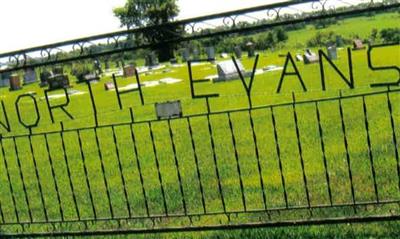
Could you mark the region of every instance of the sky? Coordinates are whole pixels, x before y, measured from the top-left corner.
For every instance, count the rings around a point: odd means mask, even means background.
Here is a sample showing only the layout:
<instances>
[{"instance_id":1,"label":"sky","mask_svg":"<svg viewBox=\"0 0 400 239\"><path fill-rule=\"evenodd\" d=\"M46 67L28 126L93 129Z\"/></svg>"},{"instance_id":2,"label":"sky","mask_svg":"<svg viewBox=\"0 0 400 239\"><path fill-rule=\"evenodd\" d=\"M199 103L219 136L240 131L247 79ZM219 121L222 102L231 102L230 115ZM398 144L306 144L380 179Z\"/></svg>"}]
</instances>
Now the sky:
<instances>
[{"instance_id":1,"label":"sky","mask_svg":"<svg viewBox=\"0 0 400 239\"><path fill-rule=\"evenodd\" d=\"M112 9L119 6L123 6L126 0L0 0L0 53L73 39L76 38L122 30L118 19L113 16ZM220 12L267 4L278 1L277 0L185 0L178 0L180 11L179 19L194 17Z\"/></svg>"}]
</instances>

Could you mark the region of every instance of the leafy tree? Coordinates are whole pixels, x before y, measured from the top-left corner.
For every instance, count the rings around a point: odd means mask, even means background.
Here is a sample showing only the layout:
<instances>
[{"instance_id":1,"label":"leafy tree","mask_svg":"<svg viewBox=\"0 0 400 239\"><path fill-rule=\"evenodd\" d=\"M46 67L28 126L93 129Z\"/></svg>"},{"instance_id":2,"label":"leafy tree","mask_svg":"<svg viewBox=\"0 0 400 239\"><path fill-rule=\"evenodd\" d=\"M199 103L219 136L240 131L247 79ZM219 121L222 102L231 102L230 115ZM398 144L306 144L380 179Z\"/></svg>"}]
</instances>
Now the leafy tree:
<instances>
[{"instance_id":1,"label":"leafy tree","mask_svg":"<svg viewBox=\"0 0 400 239\"><path fill-rule=\"evenodd\" d=\"M127 27L128 29L147 26L164 24L172 21L179 13L179 9L176 0L127 0L124 6L113 9L114 14L120 21L122 26ZM165 40L177 37L183 34L183 29L178 28L177 26L169 25L155 29L144 32L142 35L135 35L134 40L138 43L148 42L156 44ZM160 61L166 61L173 57L173 51L174 45L170 44L162 44L162 45L152 50L157 50L159 55Z\"/></svg>"}]
</instances>

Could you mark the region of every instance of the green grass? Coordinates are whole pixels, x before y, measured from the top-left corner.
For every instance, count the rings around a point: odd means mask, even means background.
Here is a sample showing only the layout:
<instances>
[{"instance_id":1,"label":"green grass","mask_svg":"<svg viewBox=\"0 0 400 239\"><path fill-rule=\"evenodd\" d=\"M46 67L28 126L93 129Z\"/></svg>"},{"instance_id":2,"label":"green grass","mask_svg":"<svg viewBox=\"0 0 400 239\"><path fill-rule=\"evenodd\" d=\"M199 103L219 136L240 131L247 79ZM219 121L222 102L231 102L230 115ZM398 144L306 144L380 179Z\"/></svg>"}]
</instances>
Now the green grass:
<instances>
[{"instance_id":1,"label":"green grass","mask_svg":"<svg viewBox=\"0 0 400 239\"><path fill-rule=\"evenodd\" d=\"M103 161L99 160L94 132L90 130L81 130L81 136L85 161L82 160L76 131L64 133L65 146L81 218L91 218L93 214L89 194L93 196L97 217L109 217L109 210L105 184L102 175L103 162L115 216L127 216L127 210L111 127L97 129ZM281 94L275 94L281 72L273 72L256 76L252 92L252 99L254 106L291 102L291 92L296 92L297 101L338 96L340 89L346 95L376 91L368 86L372 83L394 81L399 78L396 71L374 72L368 69L366 51L353 51L353 63L356 89L350 90L329 66L327 72L327 91L322 91L318 64L308 65L296 63L309 91L304 93L295 77L286 77ZM187 67L183 66L164 75L159 71L141 77L141 81L156 80L166 77L183 79L182 83L144 89L145 105L141 107L138 94L133 93L122 96L124 109L119 111L115 92L105 92L103 84L111 78L102 78L101 83L93 85L100 124L130 122L128 107L134 107L137 122L155 118L153 103L176 99L182 100L184 116L206 112L205 100L193 100L190 96ZM155 238L242 238L311 237L392 237L399 233L399 224L395 222L354 225L340 225L191 233L151 235ZM366 98L371 141L377 174L376 178L381 200L398 199L397 175L388 110L385 94ZM374 188L371 174L361 98L343 100L344 116L348 138L356 201L361 202L375 200ZM351 203L351 197L338 102L320 102L323 129L334 203ZM329 204L314 104L303 104L296 107L306 173L309 185L310 200L312 205ZM292 109L291 105L274 108L282 158L283 169L290 206L305 206L306 201ZM283 190L274 140L270 109L259 109L252 111L262 169L262 174L269 208L284 206ZM226 114L218 114L210 117L223 190L228 211L243 210L240 185L231 134ZM244 111L231 114L245 195L247 209L263 209L263 204L253 138L248 113ZM201 199L187 122L183 118L171 121L188 212L201 213ZM191 119L208 212L222 212L222 207L215 172L206 117L200 116ZM166 194L166 202L170 213L182 213L182 201L167 122L152 123L160 169ZM164 209L148 124L137 123L133 127L151 214L164 214ZM129 125L115 127L118 148L131 209L135 215L146 215ZM210 100L212 111L231 110L248 107L246 95L240 80L220 84L205 83L196 85L196 93L218 93L221 97ZM12 134L27 134L26 130L18 123L14 103L19 94L34 91L39 104L40 124L33 132L59 131L59 124L49 124L50 120L42 91L37 85L31 85L18 92L9 92L5 89L0 89L12 127ZM43 135L31 137L50 219L59 219L59 208L52 178L50 162ZM48 135L51 156L66 220L76 218L70 187L59 134ZM23 172L34 219L44 219L37 183L36 175L27 137L16 138ZM80 128L93 125L93 117L89 94L73 96L67 109L76 119L71 121L58 109L55 115L57 121L63 121L66 128ZM29 219L12 139L4 138L3 145L22 222ZM386 27L395 25L394 14L383 14L370 21L360 18L351 19L329 29L345 34L368 34L372 26ZM15 221L4 161L1 156L0 171L0 200L6 221ZM393 46L375 50L374 65L400 65L400 46ZM270 64L283 65L285 58L280 58L276 52L263 52L260 57L259 68ZM315 210L315 217L352 215L352 208ZM194 78L200 78L217 73L214 65L194 66ZM296 40L302 42L313 35L313 29L306 31L291 32L288 45L292 46ZM274 220L308 217L308 210L271 215ZM396 127L400 123L399 93L391 93L390 97L393 103L393 116ZM398 207L390 205L361 211L363 215L385 213L391 210L398 212ZM347 77L348 73L346 50L340 50L336 63ZM21 104L22 118L29 119L33 113L31 102L23 100ZM197 225L213 224L227 220L222 216L210 216L200 220ZM240 216L234 220L249 222L259 220L258 216L266 218L265 213L254 216ZM243 58L245 69L252 69L253 59ZM170 220L165 223L172 225L187 225L187 221ZM86 184L84 166L88 169L90 192ZM87 91L87 86L73 84L74 89ZM120 79L121 85L133 83L134 79ZM147 220L144 224L132 222L135 226L142 227L151 223ZM400 127L394 132L399 139ZM104 228L100 223L96 228ZM38 226L38 231L45 228Z\"/></svg>"}]
</instances>

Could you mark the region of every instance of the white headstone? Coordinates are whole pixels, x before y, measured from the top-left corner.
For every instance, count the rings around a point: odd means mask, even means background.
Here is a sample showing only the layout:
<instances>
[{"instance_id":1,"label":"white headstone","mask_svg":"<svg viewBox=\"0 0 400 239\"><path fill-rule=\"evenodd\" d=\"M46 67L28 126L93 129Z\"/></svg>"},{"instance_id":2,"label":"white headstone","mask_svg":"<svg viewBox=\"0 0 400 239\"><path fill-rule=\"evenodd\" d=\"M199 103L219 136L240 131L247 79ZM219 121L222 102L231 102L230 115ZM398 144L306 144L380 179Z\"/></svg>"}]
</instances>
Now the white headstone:
<instances>
[{"instance_id":1,"label":"white headstone","mask_svg":"<svg viewBox=\"0 0 400 239\"><path fill-rule=\"evenodd\" d=\"M182 112L181 103L180 101L172 101L174 102L157 103L155 104L156 112L158 119L173 118L180 117L182 116Z\"/></svg>"},{"instance_id":2,"label":"white headstone","mask_svg":"<svg viewBox=\"0 0 400 239\"><path fill-rule=\"evenodd\" d=\"M226 60L228 61L224 61L220 62L217 64L218 78L213 81L226 81L235 79L239 79L239 75L234 63L232 60ZM240 60L236 60L238 67L240 71L243 75L245 74L245 70Z\"/></svg>"}]
</instances>

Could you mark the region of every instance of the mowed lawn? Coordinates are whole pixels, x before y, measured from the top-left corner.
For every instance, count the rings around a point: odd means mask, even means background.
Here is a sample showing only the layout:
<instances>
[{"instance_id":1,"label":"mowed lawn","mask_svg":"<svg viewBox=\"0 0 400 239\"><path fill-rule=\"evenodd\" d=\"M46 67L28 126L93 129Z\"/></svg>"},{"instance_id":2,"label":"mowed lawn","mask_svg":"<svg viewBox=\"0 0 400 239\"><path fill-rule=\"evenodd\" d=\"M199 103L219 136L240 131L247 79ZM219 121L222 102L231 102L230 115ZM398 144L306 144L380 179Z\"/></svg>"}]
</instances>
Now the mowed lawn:
<instances>
[{"instance_id":1,"label":"mowed lawn","mask_svg":"<svg viewBox=\"0 0 400 239\"><path fill-rule=\"evenodd\" d=\"M201 99L191 100L187 66L171 67L169 72L156 71L149 75L141 75L141 81L158 80L167 77L182 79L181 83L144 89L145 106L141 106L138 93L122 95L124 110L119 110L115 91L105 91L103 83L112 81L110 77L103 77L100 83L92 85L101 125L123 123L118 126L82 130L59 134L60 124L51 124L42 89L34 84L14 93L1 88L2 95L14 135L28 133L18 122L14 104L19 94L35 91L40 113L39 126L32 131L39 134L32 137L34 162L28 137L7 138L9 134L3 131L2 147L5 157L1 155L0 174L0 200L5 222L28 221L32 215L33 221L58 220L88 219L110 217L111 213L116 217L156 215L171 214L200 214L204 212L217 213L290 207L342 204L380 200L399 200L399 190L393 131L398 140L400 135L400 92L365 96L369 131L366 130L363 101L361 97L338 100L314 102L296 105L295 111L291 104L293 91L298 101L338 97L341 89L343 95L353 95L385 90L381 88L370 88L371 83L395 82L399 77L396 71L373 72L368 67L366 50L352 51L355 89L350 89L326 62L327 90L322 92L319 64L305 65L300 62L295 62L307 88L305 93L296 77L286 76L281 94L276 94L281 72L277 71L256 75L251 93L253 107L261 107L250 112L246 110L229 113L214 114L207 118L205 101ZM341 225L212 232L156 235L151 237L194 238L209 238L323 237L337 235L344 238L356 236L392 236L399 233L399 224L395 222L355 225ZM239 80L223 83L201 83L195 85L197 94L219 93L220 97L210 100L211 112L247 109L248 101L242 84ZM63 121L66 129L93 127L94 121L89 94L71 96L71 104L66 108L76 119L71 121L58 109L55 114L56 121ZM148 123L155 118L154 103L181 99L184 116L200 114L196 117L170 120L170 128L167 121ZM373 63L378 66L400 65L400 49L399 45L373 50ZM284 66L285 58L277 55L286 51L260 53L259 69L268 65ZM193 67L194 78L199 79L216 73L215 65L207 63ZM307 210L270 215L273 220L298 219L311 216ZM314 217L353 215L352 206L336 210L316 211ZM346 49L339 49L339 59L334 61L345 76L349 75ZM21 101L21 116L28 121L32 120L34 110L30 101ZM359 211L360 215L386 213L391 210L398 213L398 206L391 206ZM211 225L227 219L222 216L210 216L199 221L197 225ZM256 216L245 216L235 219L246 221L270 220L264 213ZM138 163L144 180L143 184L150 212L146 211L146 202L140 181ZM291 39L305 39L312 34L300 31L296 36L289 35ZM252 69L254 58L241 60L247 70ZM376 177L373 176L368 144L369 137ZM121 86L134 83L134 78L121 79ZM87 92L87 86L74 84L73 89ZM323 128L324 152L321 147L319 125ZM135 124L130 124L130 106L135 114ZM324 154L328 168L330 184L326 181ZM353 179L349 180L349 169L346 152L349 156ZM341 104L346 134L343 134L340 106ZM376 16L377 21L384 21L382 16L396 16L387 14ZM65 156L68 160L71 177L69 180ZM388 97L392 104L392 116L388 109ZM77 202L75 207L71 185L74 189ZM173 225L189 223L170 220ZM290 104L269 108L264 105ZM41 201L38 178L44 197ZM300 156L297 135L299 137L302 151ZM293 56L302 49L290 50ZM148 224L137 222L135 226L142 227ZM319 123L316 111L317 104L320 112ZM39 132L56 131L45 136ZM17 213L14 209L13 194L16 200ZM53 100L52 104L62 103L64 100ZM344 136L349 143L346 151ZM11 178L11 188L8 179L7 170ZM359 22L352 18L352 26ZM392 129L391 116L396 127ZM308 184L305 188L304 173ZM62 139L65 143L65 151L62 146ZM329 197L328 186L332 191ZM276 148L278 142L280 155ZM287 206L284 196L286 190ZM37 173L33 164L37 164ZM43 211L43 202L47 210ZM217 167L220 180L216 174Z\"/></svg>"}]
</instances>

